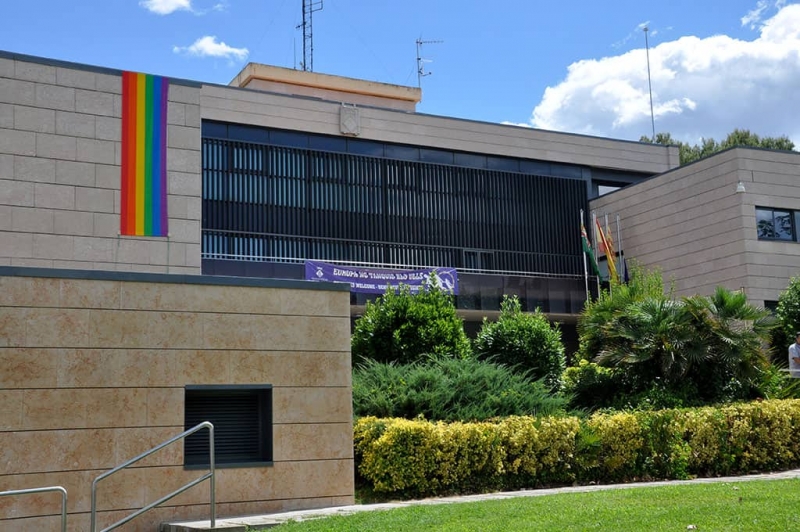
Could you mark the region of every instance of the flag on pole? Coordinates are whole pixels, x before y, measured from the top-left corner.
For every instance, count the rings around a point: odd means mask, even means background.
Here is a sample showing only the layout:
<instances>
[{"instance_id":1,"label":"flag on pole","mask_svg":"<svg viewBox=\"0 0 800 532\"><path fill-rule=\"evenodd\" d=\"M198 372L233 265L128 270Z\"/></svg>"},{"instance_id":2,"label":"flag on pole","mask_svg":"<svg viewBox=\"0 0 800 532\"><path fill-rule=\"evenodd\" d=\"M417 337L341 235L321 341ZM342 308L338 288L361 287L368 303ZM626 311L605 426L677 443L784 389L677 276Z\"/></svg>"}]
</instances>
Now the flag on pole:
<instances>
[{"instance_id":1,"label":"flag on pole","mask_svg":"<svg viewBox=\"0 0 800 532\"><path fill-rule=\"evenodd\" d=\"M614 259L613 248L610 243L601 226L599 220L596 220L596 224L599 237L600 249L605 253L607 261L609 273L609 278L619 280Z\"/></svg>"},{"instance_id":2,"label":"flag on pole","mask_svg":"<svg viewBox=\"0 0 800 532\"><path fill-rule=\"evenodd\" d=\"M589 261L591 265L593 271L595 275L599 276L600 274L598 265L587 233L585 227L583 223L581 223L581 237L584 253L589 257Z\"/></svg>"}]
</instances>

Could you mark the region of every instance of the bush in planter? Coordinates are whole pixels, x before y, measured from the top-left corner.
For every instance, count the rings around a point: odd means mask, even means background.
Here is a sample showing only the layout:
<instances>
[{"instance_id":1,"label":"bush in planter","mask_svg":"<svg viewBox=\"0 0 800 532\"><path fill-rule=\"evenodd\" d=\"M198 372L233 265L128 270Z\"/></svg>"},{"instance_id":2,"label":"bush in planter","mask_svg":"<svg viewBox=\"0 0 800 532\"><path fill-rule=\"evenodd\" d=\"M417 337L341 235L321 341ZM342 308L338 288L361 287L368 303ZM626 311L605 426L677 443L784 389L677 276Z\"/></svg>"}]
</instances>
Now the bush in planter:
<instances>
[{"instance_id":1,"label":"bush in planter","mask_svg":"<svg viewBox=\"0 0 800 532\"><path fill-rule=\"evenodd\" d=\"M522 312L520 300L515 296L510 298L504 297L499 318L495 323L485 320L474 342L474 350L478 358L495 362L528 374L535 379L542 379L553 390L559 390L562 385L562 374L566 365L564 346L561 339L561 333L557 325L551 325L546 316L538 309L532 313Z\"/></svg>"},{"instance_id":2,"label":"bush in planter","mask_svg":"<svg viewBox=\"0 0 800 532\"><path fill-rule=\"evenodd\" d=\"M375 302L368 302L363 316L356 321L352 337L352 359L354 364L370 360L385 362L409 363L420 360L429 354L466 358L470 355L470 344L463 327L463 321L457 315L452 296L437 287L429 287L413 295L409 286L403 286L396 292L389 290Z\"/></svg>"}]
</instances>

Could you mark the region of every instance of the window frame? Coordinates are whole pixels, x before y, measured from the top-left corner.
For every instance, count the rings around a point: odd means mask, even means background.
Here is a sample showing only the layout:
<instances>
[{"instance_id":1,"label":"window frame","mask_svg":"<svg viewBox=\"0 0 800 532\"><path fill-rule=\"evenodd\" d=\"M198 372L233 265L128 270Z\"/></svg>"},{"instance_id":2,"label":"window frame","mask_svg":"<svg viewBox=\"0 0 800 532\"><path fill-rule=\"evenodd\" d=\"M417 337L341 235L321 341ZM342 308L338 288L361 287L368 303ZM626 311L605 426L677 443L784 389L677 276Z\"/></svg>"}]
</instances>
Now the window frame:
<instances>
[{"instance_id":1,"label":"window frame","mask_svg":"<svg viewBox=\"0 0 800 532\"><path fill-rule=\"evenodd\" d=\"M756 222L755 227L756 228L757 240L761 241L778 242L800 242L800 235L798 235L798 229L796 220L799 211L786 208L755 206L755 218ZM790 230L789 238L785 238L761 236L758 225L760 211L771 213L773 229L775 225L775 212L785 212L789 214Z\"/></svg>"}]
</instances>

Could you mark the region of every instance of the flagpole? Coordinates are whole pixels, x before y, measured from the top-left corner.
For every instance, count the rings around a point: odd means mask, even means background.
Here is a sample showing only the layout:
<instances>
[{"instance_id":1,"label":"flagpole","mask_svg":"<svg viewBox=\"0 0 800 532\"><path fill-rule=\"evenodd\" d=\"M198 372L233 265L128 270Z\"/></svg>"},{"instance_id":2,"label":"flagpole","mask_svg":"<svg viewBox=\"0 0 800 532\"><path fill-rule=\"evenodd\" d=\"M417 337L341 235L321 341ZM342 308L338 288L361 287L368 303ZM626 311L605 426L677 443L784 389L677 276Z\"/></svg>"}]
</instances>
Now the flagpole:
<instances>
[{"instance_id":1,"label":"flagpole","mask_svg":"<svg viewBox=\"0 0 800 532\"><path fill-rule=\"evenodd\" d=\"M588 269L586 253L585 250L582 254L583 256L584 274L585 280L586 302L590 301L589 285L588 274ZM583 227L584 221L584 210L580 208L580 227ZM581 248L584 249L582 244ZM580 237L583 239L583 236Z\"/></svg>"},{"instance_id":2,"label":"flagpole","mask_svg":"<svg viewBox=\"0 0 800 532\"><path fill-rule=\"evenodd\" d=\"M622 245L620 223L620 217L617 213L616 218L616 222L618 237L618 247L620 260L619 261L622 272L621 279L624 283L626 277L627 267L624 261L623 249Z\"/></svg>"},{"instance_id":3,"label":"flagpole","mask_svg":"<svg viewBox=\"0 0 800 532\"><path fill-rule=\"evenodd\" d=\"M592 219L593 237L592 246L594 250L596 260L599 261L599 257L597 243L597 218L596 213L592 210ZM601 281L599 273L597 276L597 282L598 298L601 290Z\"/></svg>"}]
</instances>

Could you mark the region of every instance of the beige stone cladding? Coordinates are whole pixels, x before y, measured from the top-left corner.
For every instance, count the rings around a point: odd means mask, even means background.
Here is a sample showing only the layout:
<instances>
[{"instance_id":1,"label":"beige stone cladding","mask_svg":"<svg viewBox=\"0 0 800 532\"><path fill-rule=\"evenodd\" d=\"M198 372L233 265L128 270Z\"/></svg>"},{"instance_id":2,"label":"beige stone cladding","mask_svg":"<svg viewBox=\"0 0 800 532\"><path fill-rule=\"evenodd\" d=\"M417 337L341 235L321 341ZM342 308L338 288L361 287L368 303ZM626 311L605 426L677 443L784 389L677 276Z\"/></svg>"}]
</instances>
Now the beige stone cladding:
<instances>
[{"instance_id":1,"label":"beige stone cladding","mask_svg":"<svg viewBox=\"0 0 800 532\"><path fill-rule=\"evenodd\" d=\"M353 503L353 468L350 346L349 341L349 292L337 285L299 281L235 280L220 285L220 278L0 267L0 464L0 491L55 485L68 489L69 530L88 530L92 480L105 471L183 431L185 385L272 384L273 466L218 469L217 479L218 516L230 516ZM182 441L99 483L98 495L99 525L106 526L203 474L203 470L185 470ZM55 530L61 501L57 494L0 498L0 529L23 531ZM209 518L209 487L207 481L124 526L124 530L155 530L159 521Z\"/></svg>"},{"instance_id":2,"label":"beige stone cladding","mask_svg":"<svg viewBox=\"0 0 800 532\"><path fill-rule=\"evenodd\" d=\"M621 218L621 233L625 256L646 266L661 268L666 281L675 280L676 295L709 294L719 285L734 290L744 289L750 301L757 304L775 300L788 283L789 278L800 273L800 243L757 240L755 207L798 209L800 202L800 155L763 150L738 148L726 151L591 201L591 208L601 213L609 213L612 221L618 213ZM736 192L741 180L745 192ZM612 233L616 237L616 226L612 222Z\"/></svg>"},{"instance_id":3,"label":"beige stone cladding","mask_svg":"<svg viewBox=\"0 0 800 532\"><path fill-rule=\"evenodd\" d=\"M660 173L676 167L679 161L677 148L546 131L528 128L472 121L369 107L361 107L360 112L360 137L366 139L503 156L516 157L641 172ZM341 103L314 98L303 98L224 86L203 85L200 98L202 119L221 121L340 136L340 121Z\"/></svg>"},{"instance_id":4,"label":"beige stone cladding","mask_svg":"<svg viewBox=\"0 0 800 532\"><path fill-rule=\"evenodd\" d=\"M0 52L0 265L200 274L200 227L201 207L199 85L171 80L168 105L167 149L169 238L120 237L121 72Z\"/></svg>"},{"instance_id":5,"label":"beige stone cladding","mask_svg":"<svg viewBox=\"0 0 800 532\"><path fill-rule=\"evenodd\" d=\"M739 175L745 189L742 195L742 215L745 222L745 257L744 262L747 272L746 290L749 298L755 301L777 301L779 295L788 285L789 279L800 275L800 243L760 240L757 236L755 211L756 207L784 209L800 212L800 154L775 152L750 149L738 149ZM795 230L800 232L800 227L796 225Z\"/></svg>"}]
</instances>

